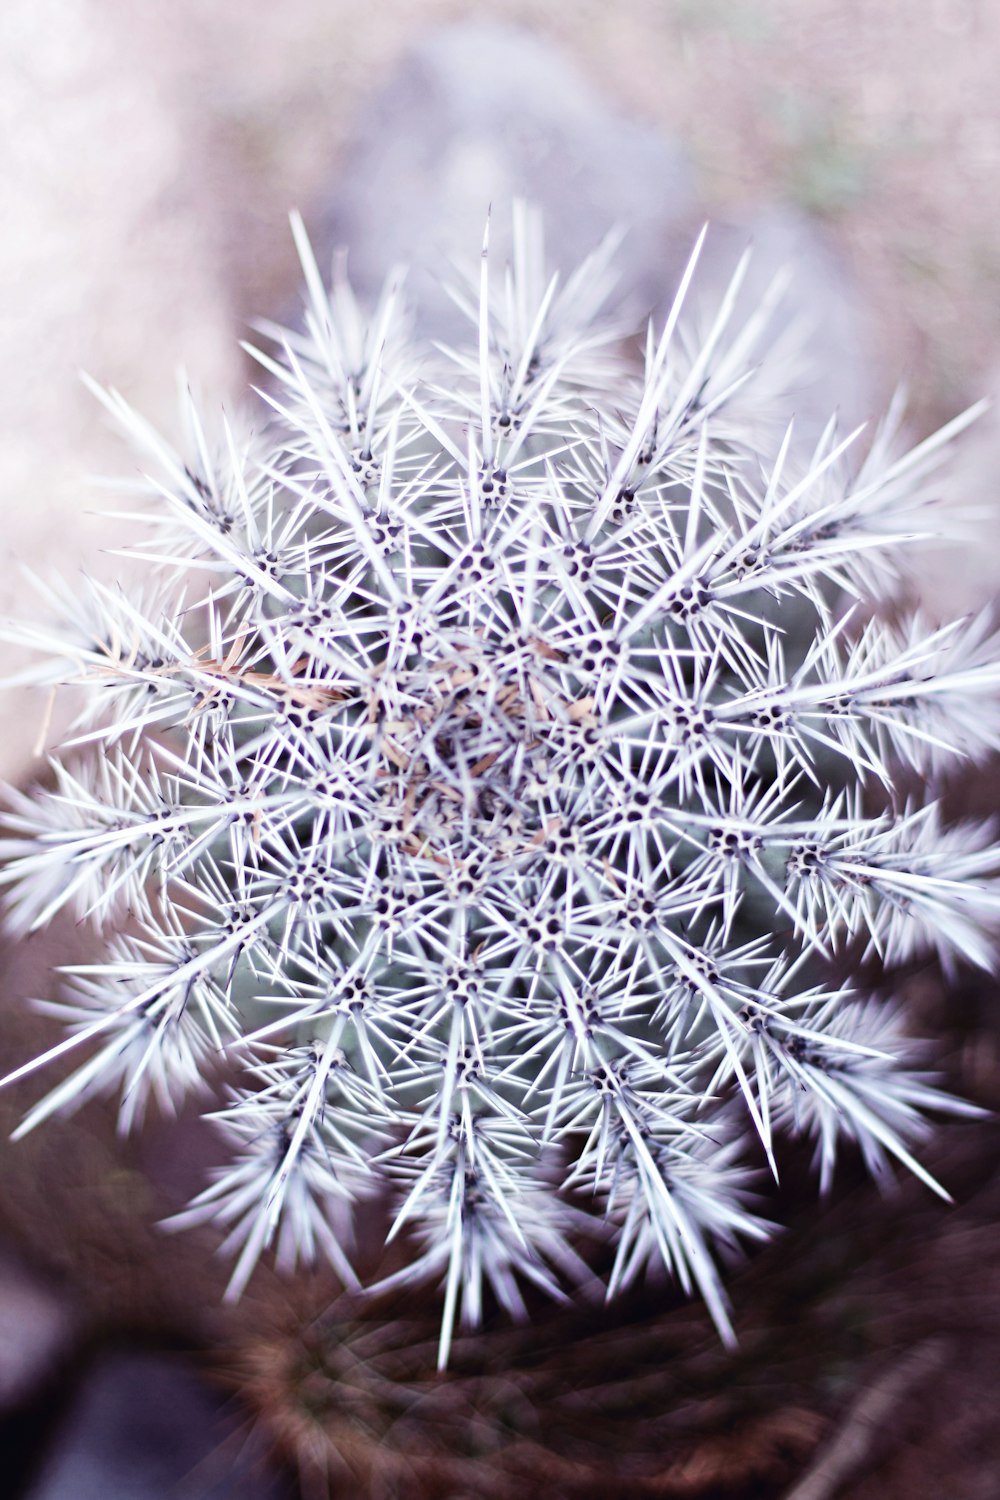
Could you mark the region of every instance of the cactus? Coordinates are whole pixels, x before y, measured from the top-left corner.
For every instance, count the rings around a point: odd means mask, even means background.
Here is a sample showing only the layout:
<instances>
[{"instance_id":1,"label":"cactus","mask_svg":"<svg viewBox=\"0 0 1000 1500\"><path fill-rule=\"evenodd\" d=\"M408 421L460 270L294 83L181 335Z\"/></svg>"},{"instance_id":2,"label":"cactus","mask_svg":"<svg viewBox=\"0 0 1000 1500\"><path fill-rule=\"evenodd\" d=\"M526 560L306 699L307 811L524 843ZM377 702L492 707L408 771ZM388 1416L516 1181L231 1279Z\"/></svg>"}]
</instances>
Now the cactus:
<instances>
[{"instance_id":1,"label":"cactus","mask_svg":"<svg viewBox=\"0 0 1000 1500\"><path fill-rule=\"evenodd\" d=\"M607 1242L611 1294L662 1262L685 1290L701 1293L724 1340L734 1335L717 1261L769 1233L750 1190L784 1135L812 1140L823 1187L845 1140L881 1175L897 1160L942 1192L914 1155L931 1109L964 1107L931 1085L898 1009L874 997L872 974L921 954L991 966L1000 856L990 824L946 824L938 800L947 774L1000 748L1000 651L983 618L932 628L892 606L908 543L927 533L932 481L949 442L976 410L897 457L898 402L866 448L832 422L807 452L787 421L788 348L768 344L773 298L741 311L742 264L707 322L690 315L697 247L667 318L631 350L605 312L615 245L605 243L566 281L545 274L538 222L516 210L511 268L498 275L486 241L478 275L454 291L471 322L467 348L414 347L397 276L373 310L360 307L340 267L327 289L298 220L293 223L309 291L304 333L265 326L272 352L251 349L268 376L259 426L207 422L187 397L188 452L181 458L113 393L98 393L153 465L144 544L127 549L152 566L145 591L90 581L59 626L12 626L6 634L42 654L34 681L75 684L80 710L43 787L12 795L3 847L9 929L26 934L66 905L108 935L104 961L70 969L50 1010L70 1027L66 1038L12 1079L85 1045L89 1057L30 1111L23 1129L98 1092L120 1090L123 1128L208 1090L225 1057L240 1070L216 1119L232 1157L176 1223L216 1222L235 1258L234 1295L269 1247L286 1269L320 1256L353 1288L352 1222L359 1209L409 1240L404 1261L381 1286L433 1281L444 1290L439 1359L445 1365L456 1324L477 1325L488 1299L521 1316L528 1287L559 1296L593 1287L587 1243Z\"/></svg>"}]
</instances>

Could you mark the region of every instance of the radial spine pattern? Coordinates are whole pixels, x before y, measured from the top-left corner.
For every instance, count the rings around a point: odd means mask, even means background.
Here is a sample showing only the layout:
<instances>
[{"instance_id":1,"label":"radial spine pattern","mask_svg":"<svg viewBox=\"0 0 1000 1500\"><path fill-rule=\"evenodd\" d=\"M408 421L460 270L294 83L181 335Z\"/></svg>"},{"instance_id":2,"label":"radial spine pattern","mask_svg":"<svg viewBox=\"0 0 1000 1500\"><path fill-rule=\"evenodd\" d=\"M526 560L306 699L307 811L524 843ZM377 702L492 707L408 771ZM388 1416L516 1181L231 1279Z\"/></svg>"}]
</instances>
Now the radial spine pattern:
<instances>
[{"instance_id":1,"label":"radial spine pattern","mask_svg":"<svg viewBox=\"0 0 1000 1500\"><path fill-rule=\"evenodd\" d=\"M236 1256L235 1291L268 1246L284 1265L324 1255L351 1285L351 1217L364 1202L410 1241L401 1281L437 1280L443 1288L442 1363L457 1321L478 1322L487 1292L519 1314L526 1283L558 1294L586 1277L587 1235L611 1239L611 1291L658 1263L704 1297L724 1338L732 1331L712 1252L767 1233L747 1199L748 1168L774 1159L781 1133L812 1136L825 1183L841 1138L857 1142L875 1172L894 1157L927 1177L910 1152L939 1096L915 1068L897 1011L831 978L838 952L895 963L924 951L989 966L998 910L994 830L984 825L944 826L932 792L945 773L1000 746L1000 651L980 621L935 628L883 613L906 544L925 531L928 479L963 419L899 458L891 418L869 443L830 428L803 454L767 359L768 303L739 318L741 268L701 330L685 320L697 249L668 318L629 354L617 325L603 321L614 246L604 246L564 283L544 274L537 221L518 209L507 271L484 248L479 281L455 292L471 319L467 347L414 346L397 280L367 312L339 272L328 291L296 221L309 295L305 332L272 329L259 429L204 422L188 400L189 449L181 459L113 394L102 397L143 450L155 493L143 514L152 579L144 592L92 583L63 628L17 626L15 636L43 653L35 680L77 683L84 707L42 790L15 796L5 843L9 927L27 932L67 905L109 933L104 961L73 970L52 1009L71 1032L44 1060L88 1042L87 1060L36 1107L24 1127L99 1090L120 1089L123 1124L202 1090L227 1051L242 1074L218 1120L232 1157L182 1220L217 1220Z\"/></svg>"}]
</instances>

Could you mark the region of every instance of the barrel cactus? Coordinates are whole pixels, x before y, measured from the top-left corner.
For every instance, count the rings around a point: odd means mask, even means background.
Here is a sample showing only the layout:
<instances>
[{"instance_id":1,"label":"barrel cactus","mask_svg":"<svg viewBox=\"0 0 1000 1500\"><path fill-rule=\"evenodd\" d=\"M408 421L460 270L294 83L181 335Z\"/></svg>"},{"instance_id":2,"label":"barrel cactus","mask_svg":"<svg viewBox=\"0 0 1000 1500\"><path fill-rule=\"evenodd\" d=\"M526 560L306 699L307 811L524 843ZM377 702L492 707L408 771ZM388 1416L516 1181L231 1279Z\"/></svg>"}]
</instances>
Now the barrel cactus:
<instances>
[{"instance_id":1,"label":"barrel cactus","mask_svg":"<svg viewBox=\"0 0 1000 1500\"><path fill-rule=\"evenodd\" d=\"M894 411L870 441L830 426L808 447L797 439L783 393L788 350L769 346L770 299L745 309L738 270L709 318L690 315L697 249L666 320L630 345L606 313L615 247L605 244L566 280L546 276L537 221L518 209L508 269L484 246L479 271L454 292L470 321L467 346L442 348L412 336L398 277L373 309L360 306L340 267L328 288L295 220L308 291L304 332L267 327L262 403L254 422L206 421L187 399L188 447L181 457L111 392L101 397L144 452L146 587L88 582L81 598L50 591L64 623L7 631L41 654L35 681L75 686L78 715L39 788L11 796L4 845L8 929L23 935L66 906L108 935L103 961L71 969L48 1008L68 1025L68 1036L13 1077L81 1048L88 1056L33 1109L23 1128L107 1089L120 1092L123 1127L208 1091L225 1056L236 1082L209 1103L232 1157L178 1221L218 1223L235 1258L234 1294L269 1248L283 1267L324 1256L353 1287L352 1219L363 1207L409 1246L390 1280L442 1287L441 1364L459 1321L475 1326L492 1300L520 1315L531 1287L556 1295L594 1283L587 1243L601 1241L610 1294L662 1262L685 1289L701 1293L724 1339L734 1336L717 1261L769 1231L753 1195L785 1136L810 1138L824 1186L842 1141L856 1145L876 1174L899 1162L937 1186L914 1157L930 1109L961 1107L931 1086L897 1007L870 992L872 974L920 954L990 966L998 911L996 833L985 823L946 824L937 801L946 776L1000 747L1000 650L981 619L932 628L892 605L907 545L927 531L933 477L950 438L973 413L899 457Z\"/></svg>"}]
</instances>

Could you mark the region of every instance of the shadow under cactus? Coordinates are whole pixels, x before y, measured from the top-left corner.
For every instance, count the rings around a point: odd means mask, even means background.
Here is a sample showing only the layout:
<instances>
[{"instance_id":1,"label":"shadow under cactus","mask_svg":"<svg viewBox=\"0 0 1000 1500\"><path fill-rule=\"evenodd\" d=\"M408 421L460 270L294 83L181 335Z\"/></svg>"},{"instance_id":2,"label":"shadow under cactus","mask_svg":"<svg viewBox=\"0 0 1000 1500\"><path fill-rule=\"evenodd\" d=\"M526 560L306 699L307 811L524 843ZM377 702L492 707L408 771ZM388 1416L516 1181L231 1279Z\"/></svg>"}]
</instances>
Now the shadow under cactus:
<instances>
[{"instance_id":1,"label":"shadow under cactus","mask_svg":"<svg viewBox=\"0 0 1000 1500\"><path fill-rule=\"evenodd\" d=\"M259 1414L270 1439L300 1470L304 1496L458 1497L463 1495L601 1497L656 1495L685 1500L831 1500L835 1496L936 1500L944 1494L988 1495L1000 1456L991 1392L1000 1349L1000 1184L996 1177L1000 1124L989 1119L943 1128L927 1162L957 1201L945 1209L908 1176L881 1194L855 1160L845 1160L828 1202L818 1210L806 1152L791 1156L774 1208L786 1231L730 1278L740 1348L725 1351L703 1309L690 1306L669 1286L656 1281L610 1307L532 1308L532 1326L515 1329L496 1317L474 1336L458 1337L447 1375L431 1375L438 1323L435 1300L342 1297L321 1311L308 1295L222 1354L225 1375ZM983 978L947 986L923 969L897 978L921 1024L944 1035L950 1082L992 1110L1000 1104L995 986Z\"/></svg>"},{"instance_id":2,"label":"shadow under cactus","mask_svg":"<svg viewBox=\"0 0 1000 1500\"><path fill-rule=\"evenodd\" d=\"M342 1300L303 1329L293 1320L232 1350L230 1374L281 1449L301 1468L305 1496L545 1496L779 1497L802 1480L802 1500L845 1494L920 1497L978 1493L1000 1458L989 1390L1000 1351L1000 1266L996 1252L1000 1189L994 1178L1000 1126L951 1126L933 1157L934 1168L953 1188L960 1206L945 1211L911 1180L883 1199L858 1170L843 1173L829 1206L819 1215L804 1171L792 1172L781 1199L791 1227L732 1281L740 1346L735 1354L722 1348L706 1316L659 1285L606 1309L540 1312L530 1330L493 1327L457 1341L447 1376L432 1376L437 1309Z\"/></svg>"}]
</instances>

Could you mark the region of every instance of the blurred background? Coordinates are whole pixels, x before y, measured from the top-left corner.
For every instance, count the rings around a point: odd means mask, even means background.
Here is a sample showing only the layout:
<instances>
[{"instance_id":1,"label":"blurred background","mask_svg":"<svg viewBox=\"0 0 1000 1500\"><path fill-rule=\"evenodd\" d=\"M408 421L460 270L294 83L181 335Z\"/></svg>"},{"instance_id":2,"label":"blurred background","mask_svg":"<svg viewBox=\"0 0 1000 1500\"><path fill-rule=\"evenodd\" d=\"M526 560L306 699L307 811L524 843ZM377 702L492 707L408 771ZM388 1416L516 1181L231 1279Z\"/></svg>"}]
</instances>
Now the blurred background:
<instances>
[{"instance_id":1,"label":"blurred background","mask_svg":"<svg viewBox=\"0 0 1000 1500\"><path fill-rule=\"evenodd\" d=\"M912 432L921 435L1000 383L1000 6L984 0L562 0L281 0L5 0L0 10L0 483L3 511L0 617L37 610L19 568L108 571L116 533L88 476L129 473L132 460L79 379L80 369L122 392L153 423L173 435L178 368L213 401L240 402L252 373L238 345L254 316L294 316L300 277L286 217L297 206L322 243L366 221L368 257L377 259L379 226L393 215L391 180L374 172L371 137L392 140L394 85L414 48L433 49L439 25L473 19L518 25L531 42L549 41L573 76L580 139L611 184L624 151L614 216L645 222L644 266L655 266L661 198L665 274L676 262L668 227L686 235L705 218L752 227L766 208L811 226L863 315L840 325L865 401L881 405L900 381L909 388ZM145 1431L149 1408L127 1404L141 1386L182 1416L195 1445L181 1456L190 1496L286 1494L281 1478L238 1478L235 1459L200 1468L198 1441L218 1456L218 1400L145 1355L93 1355L111 1326L135 1338L223 1349L260 1409L281 1410L288 1452L310 1442L282 1405L290 1346L282 1333L325 1304L322 1285L284 1289L265 1274L241 1311L219 1309L223 1277L206 1243L165 1241L154 1221L197 1187L202 1137L183 1138L155 1127L142 1146L115 1142L110 1117L98 1109L15 1150L0 1207L0 1451L10 1493L45 1500L174 1494L165 1478L122 1452L125 1425L146 1433L144 1453L177 1445L174 1427ZM988 1303L944 1304L918 1336L908 1320L920 1287L941 1290L939 1261L908 1269L876 1234L867 1250L865 1290L825 1302L817 1327L851 1329L856 1306L897 1294L898 1316L867 1324L857 1357L911 1343L940 1382L955 1436L938 1469L901 1470L894 1495L996 1495L996 1469L961 1470L959 1410L980 1444L992 1419L946 1371L962 1363L974 1388L997 1354L996 1343L958 1355L941 1335ZM855 1391L861 1365L846 1355L818 1375L790 1361L746 1453L678 1469L655 1493L685 1495L730 1493L777 1494ZM956 485L982 508L977 545L926 560L927 599L953 607L990 599L1000 578L1000 434L988 415L966 442ZM947 1262L1000 1309L1000 1277L981 1258L998 1215L995 1195L957 1226ZM5 998L34 993L52 956L78 960L80 936L69 930L4 956ZM29 775L39 707L0 715L0 775L15 782ZM951 1046L968 1051L964 1092L986 1100L996 1085L997 1025L971 1035L956 1022ZM757 1280L761 1328L796 1319L793 1290L772 1301L781 1243ZM497 99L519 88L517 47L499 49L490 87ZM23 1056L48 1032L15 1017L7 1041ZM948 1180L980 1183L980 1136ZM722 1364L702 1349L698 1388L710 1393ZM664 1395L665 1409L691 1411L688 1387ZM984 1002L979 990L954 1002L966 1022ZM667 182L656 173L658 139L677 167ZM11 1126L31 1091L4 1104L0 1125ZM394 223L393 256L406 247L410 224ZM940 996L918 997L932 1029ZM848 1492L832 1484L807 1491L812 1500ZM84 1430L105 1446L86 1463ZM11 1422L29 1438L4 1448ZM238 1452L245 1418L229 1418ZM561 204L559 221L572 233L571 206ZM860 1220L849 1198L841 1220Z\"/></svg>"}]
</instances>

